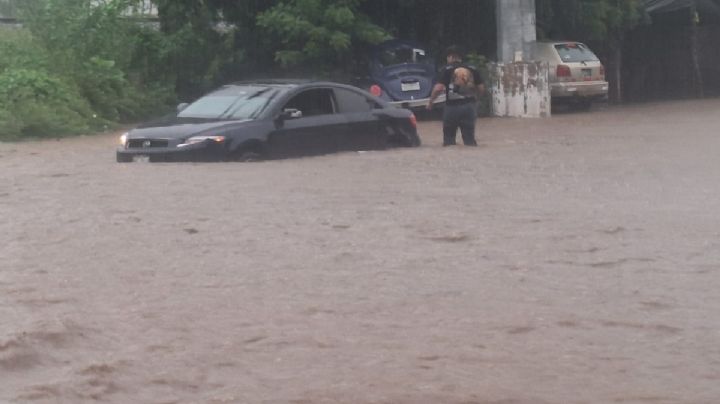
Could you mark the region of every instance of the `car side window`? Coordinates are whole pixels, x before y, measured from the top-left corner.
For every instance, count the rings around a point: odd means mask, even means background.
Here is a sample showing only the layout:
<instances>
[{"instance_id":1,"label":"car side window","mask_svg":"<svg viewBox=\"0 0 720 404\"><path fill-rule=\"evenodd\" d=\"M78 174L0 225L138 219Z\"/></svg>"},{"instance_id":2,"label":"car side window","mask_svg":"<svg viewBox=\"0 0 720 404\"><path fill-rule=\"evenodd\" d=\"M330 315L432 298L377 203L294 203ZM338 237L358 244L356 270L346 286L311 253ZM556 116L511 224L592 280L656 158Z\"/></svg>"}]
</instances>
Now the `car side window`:
<instances>
[{"instance_id":1,"label":"car side window","mask_svg":"<svg viewBox=\"0 0 720 404\"><path fill-rule=\"evenodd\" d=\"M304 91L291 98L282 109L296 109L301 111L303 117L323 115L334 114L336 110L332 89L312 89Z\"/></svg>"},{"instance_id":2,"label":"car side window","mask_svg":"<svg viewBox=\"0 0 720 404\"><path fill-rule=\"evenodd\" d=\"M373 100L361 94L345 89L335 89L337 99L340 113L368 112L375 108L379 108L379 105Z\"/></svg>"}]
</instances>

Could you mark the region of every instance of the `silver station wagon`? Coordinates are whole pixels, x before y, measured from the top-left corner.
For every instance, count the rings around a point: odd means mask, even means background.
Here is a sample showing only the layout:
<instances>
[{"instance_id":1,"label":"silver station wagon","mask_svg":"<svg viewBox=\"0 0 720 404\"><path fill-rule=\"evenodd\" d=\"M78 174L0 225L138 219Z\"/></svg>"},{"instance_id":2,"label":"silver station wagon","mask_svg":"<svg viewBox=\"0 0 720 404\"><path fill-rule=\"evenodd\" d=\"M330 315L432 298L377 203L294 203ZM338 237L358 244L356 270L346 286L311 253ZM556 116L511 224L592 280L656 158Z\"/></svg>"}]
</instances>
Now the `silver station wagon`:
<instances>
[{"instance_id":1,"label":"silver station wagon","mask_svg":"<svg viewBox=\"0 0 720 404\"><path fill-rule=\"evenodd\" d=\"M608 83L605 79L605 71L604 67L596 55L583 43L571 41L538 41L534 50L535 59L549 63L549 77L552 100L556 103L566 103L576 108L585 110L589 109L594 101L606 100L608 93Z\"/></svg>"}]
</instances>

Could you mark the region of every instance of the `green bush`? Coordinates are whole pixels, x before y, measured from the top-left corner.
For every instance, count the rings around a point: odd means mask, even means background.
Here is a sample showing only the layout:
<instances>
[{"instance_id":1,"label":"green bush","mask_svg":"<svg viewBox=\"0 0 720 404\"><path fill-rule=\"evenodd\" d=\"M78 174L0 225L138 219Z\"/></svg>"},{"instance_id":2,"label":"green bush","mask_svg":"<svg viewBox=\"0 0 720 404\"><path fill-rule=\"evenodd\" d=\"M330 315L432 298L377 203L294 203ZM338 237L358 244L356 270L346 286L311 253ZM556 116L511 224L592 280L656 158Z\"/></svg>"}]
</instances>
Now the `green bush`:
<instances>
[{"instance_id":1,"label":"green bush","mask_svg":"<svg viewBox=\"0 0 720 404\"><path fill-rule=\"evenodd\" d=\"M5 105L0 104L0 140L11 140L16 139L20 137L21 129L21 123L13 116L12 112L6 109Z\"/></svg>"},{"instance_id":2,"label":"green bush","mask_svg":"<svg viewBox=\"0 0 720 404\"><path fill-rule=\"evenodd\" d=\"M48 54L43 47L32 35L28 30L22 29L0 28L0 72L10 68L30 68L46 70L48 66Z\"/></svg>"},{"instance_id":3,"label":"green bush","mask_svg":"<svg viewBox=\"0 0 720 404\"><path fill-rule=\"evenodd\" d=\"M62 135L87 132L93 119L93 114L87 103L80 96L76 89L59 79L39 70L17 69L6 69L0 75L0 138L7 139L14 139L25 137L57 136Z\"/></svg>"},{"instance_id":4,"label":"green bush","mask_svg":"<svg viewBox=\"0 0 720 404\"><path fill-rule=\"evenodd\" d=\"M31 136L54 136L98 130L116 123L141 120L165 110L176 101L173 75L167 72L175 67L166 63L168 41L163 39L163 34L122 16L123 11L133 4L135 0L27 0L20 4L20 12L27 28L23 29L0 28L0 139L14 139Z\"/></svg>"}]
</instances>

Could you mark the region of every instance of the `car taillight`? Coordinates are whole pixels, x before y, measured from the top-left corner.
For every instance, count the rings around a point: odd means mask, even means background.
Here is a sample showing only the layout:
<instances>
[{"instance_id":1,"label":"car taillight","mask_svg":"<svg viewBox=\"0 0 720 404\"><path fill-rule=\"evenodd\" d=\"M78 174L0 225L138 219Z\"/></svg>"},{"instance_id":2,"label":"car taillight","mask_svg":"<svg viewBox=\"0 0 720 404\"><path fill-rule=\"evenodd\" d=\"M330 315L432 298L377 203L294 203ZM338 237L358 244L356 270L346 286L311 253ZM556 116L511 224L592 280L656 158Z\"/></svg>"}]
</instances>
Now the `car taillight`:
<instances>
[{"instance_id":1,"label":"car taillight","mask_svg":"<svg viewBox=\"0 0 720 404\"><path fill-rule=\"evenodd\" d=\"M566 65L557 65L556 75L558 78L563 77L571 77L572 75L570 67Z\"/></svg>"},{"instance_id":2,"label":"car taillight","mask_svg":"<svg viewBox=\"0 0 720 404\"><path fill-rule=\"evenodd\" d=\"M382 90L380 86L373 84L370 88L370 93L375 96L379 98L382 94Z\"/></svg>"},{"instance_id":3,"label":"car taillight","mask_svg":"<svg viewBox=\"0 0 720 404\"><path fill-rule=\"evenodd\" d=\"M601 65L599 69L599 72L602 80L603 79L605 78L605 69L603 65Z\"/></svg>"},{"instance_id":4,"label":"car taillight","mask_svg":"<svg viewBox=\"0 0 720 404\"><path fill-rule=\"evenodd\" d=\"M412 126L416 129L417 129L417 119L416 117L412 112L409 120Z\"/></svg>"}]
</instances>

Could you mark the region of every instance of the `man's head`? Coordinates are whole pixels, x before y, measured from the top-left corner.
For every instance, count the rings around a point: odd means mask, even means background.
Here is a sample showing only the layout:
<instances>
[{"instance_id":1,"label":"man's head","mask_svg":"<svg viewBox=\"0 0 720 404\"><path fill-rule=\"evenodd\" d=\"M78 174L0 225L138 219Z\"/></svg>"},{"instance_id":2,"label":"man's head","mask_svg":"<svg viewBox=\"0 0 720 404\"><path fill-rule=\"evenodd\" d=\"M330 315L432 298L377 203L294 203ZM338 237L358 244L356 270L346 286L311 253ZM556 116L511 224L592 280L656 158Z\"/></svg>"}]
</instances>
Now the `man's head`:
<instances>
[{"instance_id":1,"label":"man's head","mask_svg":"<svg viewBox=\"0 0 720 404\"><path fill-rule=\"evenodd\" d=\"M461 62L462 60L462 53L461 49L457 46L453 45L453 46L448 47L446 51L446 55L447 63L454 63Z\"/></svg>"}]
</instances>

